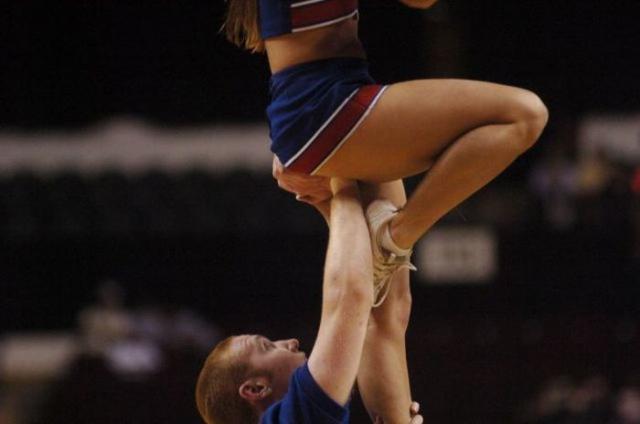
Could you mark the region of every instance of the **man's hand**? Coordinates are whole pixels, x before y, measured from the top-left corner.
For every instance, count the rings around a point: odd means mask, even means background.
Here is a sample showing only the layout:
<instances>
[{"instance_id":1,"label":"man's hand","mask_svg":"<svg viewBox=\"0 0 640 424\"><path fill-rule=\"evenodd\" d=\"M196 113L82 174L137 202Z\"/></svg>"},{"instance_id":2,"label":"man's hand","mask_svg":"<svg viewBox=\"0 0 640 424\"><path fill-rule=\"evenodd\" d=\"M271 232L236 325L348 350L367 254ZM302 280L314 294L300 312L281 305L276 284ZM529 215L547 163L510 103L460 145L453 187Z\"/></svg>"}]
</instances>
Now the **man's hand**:
<instances>
[{"instance_id":1,"label":"man's hand","mask_svg":"<svg viewBox=\"0 0 640 424\"><path fill-rule=\"evenodd\" d=\"M420 415L419 414L419 410L420 406L419 403L414 401L410 406L410 410L411 420L409 424L423 424L424 420L422 416ZM383 419L379 416L378 415L375 419L374 424L384 424L384 423Z\"/></svg>"},{"instance_id":2,"label":"man's hand","mask_svg":"<svg viewBox=\"0 0 640 424\"><path fill-rule=\"evenodd\" d=\"M285 168L275 155L272 166L272 175L278 182L278 186L283 189L296 195L296 200L312 205L316 205L331 198L332 194L330 184L330 179L325 177L308 175L291 171Z\"/></svg>"},{"instance_id":3,"label":"man's hand","mask_svg":"<svg viewBox=\"0 0 640 424\"><path fill-rule=\"evenodd\" d=\"M423 421L423 416L419 415L419 410L420 406L419 403L414 401L411 406L410 409L410 413L412 418L410 424L422 424L424 420Z\"/></svg>"}]
</instances>

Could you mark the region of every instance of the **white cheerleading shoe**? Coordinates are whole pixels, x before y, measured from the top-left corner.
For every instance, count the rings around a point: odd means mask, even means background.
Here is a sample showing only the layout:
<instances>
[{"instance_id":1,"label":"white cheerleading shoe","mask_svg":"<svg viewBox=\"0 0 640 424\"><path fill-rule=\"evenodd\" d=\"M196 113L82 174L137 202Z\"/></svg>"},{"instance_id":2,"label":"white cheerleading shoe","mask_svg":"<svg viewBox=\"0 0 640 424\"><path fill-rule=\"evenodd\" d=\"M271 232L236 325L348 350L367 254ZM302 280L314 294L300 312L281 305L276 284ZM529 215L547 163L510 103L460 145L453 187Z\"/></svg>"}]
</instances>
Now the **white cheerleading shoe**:
<instances>
[{"instance_id":1,"label":"white cheerleading shoe","mask_svg":"<svg viewBox=\"0 0 640 424\"><path fill-rule=\"evenodd\" d=\"M389 231L388 226L389 221L399 212L394 204L386 200L376 200L369 205L366 212L366 216L370 232L372 249L374 282L374 302L373 307L380 306L386 298L389 292L392 278L396 271L405 268L413 271L418 270L410 261L412 251L410 249L405 255L399 255L389 251L381 245L384 233L384 231Z\"/></svg>"}]
</instances>

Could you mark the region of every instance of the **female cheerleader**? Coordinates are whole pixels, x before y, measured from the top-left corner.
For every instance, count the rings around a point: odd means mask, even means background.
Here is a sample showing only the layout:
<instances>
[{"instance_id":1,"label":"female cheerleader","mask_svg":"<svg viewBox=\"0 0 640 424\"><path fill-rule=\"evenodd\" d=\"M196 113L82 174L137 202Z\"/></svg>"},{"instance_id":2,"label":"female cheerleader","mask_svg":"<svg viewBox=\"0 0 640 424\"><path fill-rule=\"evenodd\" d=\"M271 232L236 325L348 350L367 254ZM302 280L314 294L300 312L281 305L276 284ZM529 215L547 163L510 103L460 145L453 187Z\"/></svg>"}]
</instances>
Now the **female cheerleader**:
<instances>
[{"instance_id":1,"label":"female cheerleader","mask_svg":"<svg viewBox=\"0 0 640 424\"><path fill-rule=\"evenodd\" d=\"M388 202L374 202L367 212L373 240L376 294L380 302L384 297L385 285L398 267L408 267L412 246L441 217L499 174L538 139L548 119L547 109L538 96L527 90L485 82L446 79L409 81L385 86L377 85L369 75L364 50L358 38L358 0L230 0L225 28L229 41L255 52L266 52L272 73L270 84L271 102L267 109L273 150L288 175L299 173L324 177L341 177L371 183L389 182L429 170L401 211ZM438 0L399 0L411 7L427 9Z\"/></svg>"},{"instance_id":2,"label":"female cheerleader","mask_svg":"<svg viewBox=\"0 0 640 424\"><path fill-rule=\"evenodd\" d=\"M312 203L322 211L323 199L330 196L327 177L341 177L376 184L392 201L374 201L367 210L374 256L374 283L377 305L384 300L395 271L403 267L408 268L412 246L441 217L494 178L538 139L548 119L548 113L542 101L531 91L489 83L459 80L418 80L383 86L376 84L369 74L364 50L358 38L358 0L230 0L224 29L230 41L255 52L266 52L272 73L270 84L271 102L267 109L273 151L277 158L274 162L274 175L282 187L298 194L299 199ZM405 406L411 400L406 366L403 339L380 342L376 347L382 359L400 368L394 377L403 390L392 403ZM405 205L401 183L395 181L427 170L428 172ZM382 416L396 417L392 406L364 397L369 410L378 408ZM411 7L427 9L438 0L399 0ZM375 381L375 374L362 369L359 379ZM409 309L411 296L407 284L402 295Z\"/></svg>"}]
</instances>

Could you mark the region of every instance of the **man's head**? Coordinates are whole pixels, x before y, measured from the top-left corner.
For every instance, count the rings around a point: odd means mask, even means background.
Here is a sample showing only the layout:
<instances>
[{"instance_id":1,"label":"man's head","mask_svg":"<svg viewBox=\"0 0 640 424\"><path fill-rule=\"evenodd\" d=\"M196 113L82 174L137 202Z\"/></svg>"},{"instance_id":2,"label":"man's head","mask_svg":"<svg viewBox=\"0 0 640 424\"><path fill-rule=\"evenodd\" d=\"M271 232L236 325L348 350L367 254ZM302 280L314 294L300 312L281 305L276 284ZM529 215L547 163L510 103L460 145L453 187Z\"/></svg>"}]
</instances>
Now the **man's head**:
<instances>
[{"instance_id":1,"label":"man's head","mask_svg":"<svg viewBox=\"0 0 640 424\"><path fill-rule=\"evenodd\" d=\"M218 344L207 358L199 377L196 388L196 400L199 412L207 424L246 423L256 423L261 412L274 402L283 397L287 390L290 377L295 369L303 364L306 359L305 353L298 350L299 342L295 339L272 341L260 335L242 335L227 338Z\"/></svg>"}]
</instances>

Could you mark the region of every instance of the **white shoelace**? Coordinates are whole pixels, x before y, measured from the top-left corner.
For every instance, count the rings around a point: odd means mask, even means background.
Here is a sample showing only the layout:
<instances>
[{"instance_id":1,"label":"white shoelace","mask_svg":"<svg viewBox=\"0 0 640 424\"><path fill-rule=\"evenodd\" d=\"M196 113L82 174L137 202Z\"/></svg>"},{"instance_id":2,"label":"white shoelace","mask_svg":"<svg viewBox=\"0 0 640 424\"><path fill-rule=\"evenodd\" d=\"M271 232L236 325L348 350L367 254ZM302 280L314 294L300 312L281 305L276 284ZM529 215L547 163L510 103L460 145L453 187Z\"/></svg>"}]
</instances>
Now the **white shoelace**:
<instances>
[{"instance_id":1,"label":"white shoelace","mask_svg":"<svg viewBox=\"0 0 640 424\"><path fill-rule=\"evenodd\" d=\"M398 256L393 253L389 253L389 256L383 260L378 261L374 261L374 302L373 307L378 307L384 302L390 290L391 284L391 280L395 272L401 269L406 268L413 271L417 270L417 268L409 262L410 256Z\"/></svg>"}]
</instances>

